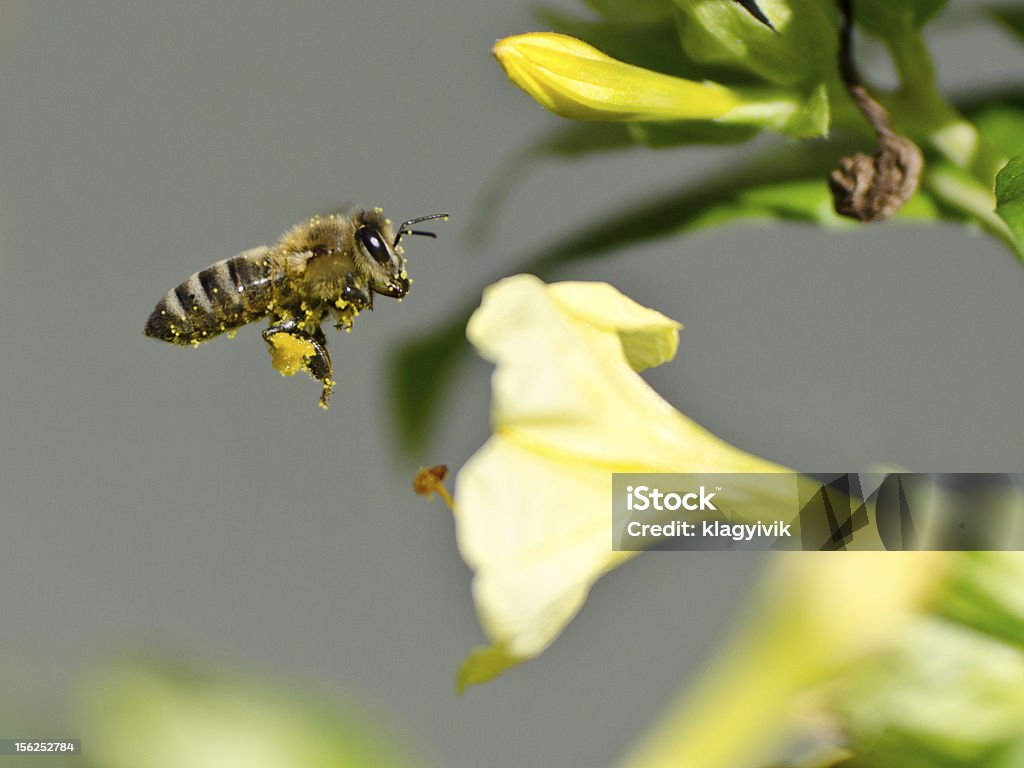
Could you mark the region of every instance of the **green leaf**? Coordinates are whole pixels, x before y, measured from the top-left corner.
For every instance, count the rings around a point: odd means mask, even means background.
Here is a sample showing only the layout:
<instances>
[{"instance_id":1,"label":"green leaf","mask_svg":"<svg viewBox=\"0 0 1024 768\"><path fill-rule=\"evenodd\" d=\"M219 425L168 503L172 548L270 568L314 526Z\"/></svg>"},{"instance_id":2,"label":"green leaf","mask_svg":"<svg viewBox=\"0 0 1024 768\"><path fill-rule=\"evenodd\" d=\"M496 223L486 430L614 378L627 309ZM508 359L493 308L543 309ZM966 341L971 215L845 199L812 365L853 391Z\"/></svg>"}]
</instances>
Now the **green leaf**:
<instances>
[{"instance_id":1,"label":"green leaf","mask_svg":"<svg viewBox=\"0 0 1024 768\"><path fill-rule=\"evenodd\" d=\"M761 23L772 29L775 29L769 18L765 15L763 10L757 4L756 0L733 0L739 4Z\"/></svg>"},{"instance_id":2,"label":"green leaf","mask_svg":"<svg viewBox=\"0 0 1024 768\"><path fill-rule=\"evenodd\" d=\"M1024 106L996 103L977 110L972 118L983 138L991 147L1008 157L1024 154Z\"/></svg>"},{"instance_id":3,"label":"green leaf","mask_svg":"<svg viewBox=\"0 0 1024 768\"><path fill-rule=\"evenodd\" d=\"M960 625L938 619L921 619L901 636L898 646L848 675L849 685L842 696L840 709L850 748L857 756L857 763L879 768L947 768L1011 766L1007 754L1020 754L1024 716L1024 655L1021 650Z\"/></svg>"},{"instance_id":4,"label":"green leaf","mask_svg":"<svg viewBox=\"0 0 1024 768\"><path fill-rule=\"evenodd\" d=\"M996 200L991 184L985 184L974 175L953 163L941 158L928 158L921 180L921 189L927 192L936 202L942 219L962 223L967 222L976 224L1001 240L1012 249L1017 250L1010 229L1002 218L995 211Z\"/></svg>"},{"instance_id":5,"label":"green leaf","mask_svg":"<svg viewBox=\"0 0 1024 768\"><path fill-rule=\"evenodd\" d=\"M1008 225L1014 243L1019 256L1024 260L1024 155L1018 155L1009 161L997 177L995 187L997 202L996 211L1000 218Z\"/></svg>"},{"instance_id":6,"label":"green leaf","mask_svg":"<svg viewBox=\"0 0 1024 768\"><path fill-rule=\"evenodd\" d=\"M913 7L914 17L915 23L919 26L923 26L943 10L949 0L908 0Z\"/></svg>"},{"instance_id":7,"label":"green leaf","mask_svg":"<svg viewBox=\"0 0 1024 768\"><path fill-rule=\"evenodd\" d=\"M759 6L775 27L771 29L763 24L737 3L714 0L677 0L680 41L684 50L694 61L724 66L744 71L762 81L785 86L796 86L806 93L819 83L836 78L837 16L833 3L823 3L818 0L759 0Z\"/></svg>"},{"instance_id":8,"label":"green leaf","mask_svg":"<svg viewBox=\"0 0 1024 768\"><path fill-rule=\"evenodd\" d=\"M389 376L393 415L401 448L408 456L417 453L425 446L427 438L432 432L442 400L459 362L469 349L465 337L465 326L471 307L464 314L458 313L447 323L422 336L400 346L389 362Z\"/></svg>"},{"instance_id":9,"label":"green leaf","mask_svg":"<svg viewBox=\"0 0 1024 768\"><path fill-rule=\"evenodd\" d=\"M831 120L831 105L828 88L825 83L818 83L805 98L803 109L780 130L784 133L794 138L811 138L828 136Z\"/></svg>"},{"instance_id":10,"label":"green leaf","mask_svg":"<svg viewBox=\"0 0 1024 768\"><path fill-rule=\"evenodd\" d=\"M740 219L781 220L798 221L838 227L856 226L833 212L826 179L840 157L851 152L853 147L835 142L782 148L758 161L754 160L721 172L713 181L687 186L676 192L652 199L581 229L579 234L569 236L527 260L518 271L533 272L546 279L556 267L595 257L631 244ZM927 194L917 193L901 215L906 218L937 218L940 212Z\"/></svg>"},{"instance_id":11,"label":"green leaf","mask_svg":"<svg viewBox=\"0 0 1024 768\"><path fill-rule=\"evenodd\" d=\"M960 552L932 609L937 616L921 621L890 650L849 677L851 685L841 696L841 711L858 760L877 767L923 768L929 766L981 766L1003 768L1020 765L1024 754L1024 579L1024 561L1018 552Z\"/></svg>"},{"instance_id":12,"label":"green leaf","mask_svg":"<svg viewBox=\"0 0 1024 768\"><path fill-rule=\"evenodd\" d=\"M959 561L960 567L954 572L941 602L935 609L938 614L1024 649L1024 559L1017 552L967 552Z\"/></svg>"},{"instance_id":13,"label":"green leaf","mask_svg":"<svg viewBox=\"0 0 1024 768\"><path fill-rule=\"evenodd\" d=\"M87 686L83 716L89 764L109 768L221 768L228 765L245 765L269 768L335 768L339 766L393 768L414 764L395 743L394 733L386 733L367 714L353 707L245 681L202 676L192 670L141 663L124 663L95 673Z\"/></svg>"},{"instance_id":14,"label":"green leaf","mask_svg":"<svg viewBox=\"0 0 1024 768\"><path fill-rule=\"evenodd\" d=\"M781 133L794 138L820 138L828 135L831 121L831 104L829 87L822 82L817 84L807 93L800 93L794 90L781 91L775 88L736 86L732 90L740 96L741 102L730 111L714 120L719 125L751 125Z\"/></svg>"},{"instance_id":15,"label":"green leaf","mask_svg":"<svg viewBox=\"0 0 1024 768\"><path fill-rule=\"evenodd\" d=\"M468 686L482 684L494 679L502 674L506 670L521 663L523 659L510 655L502 647L490 646L479 646L471 650L463 662L457 674L455 686L457 694L461 695Z\"/></svg>"}]
</instances>

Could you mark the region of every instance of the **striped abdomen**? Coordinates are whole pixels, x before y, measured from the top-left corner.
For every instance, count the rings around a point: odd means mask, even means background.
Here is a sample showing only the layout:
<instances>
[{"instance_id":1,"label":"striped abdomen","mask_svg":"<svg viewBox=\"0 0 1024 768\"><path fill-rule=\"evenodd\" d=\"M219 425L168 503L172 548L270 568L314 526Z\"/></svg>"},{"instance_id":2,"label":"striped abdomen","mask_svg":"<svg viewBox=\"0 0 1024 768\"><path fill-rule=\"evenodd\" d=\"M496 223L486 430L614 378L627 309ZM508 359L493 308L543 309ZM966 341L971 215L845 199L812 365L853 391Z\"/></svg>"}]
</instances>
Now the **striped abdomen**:
<instances>
[{"instance_id":1,"label":"striped abdomen","mask_svg":"<svg viewBox=\"0 0 1024 768\"><path fill-rule=\"evenodd\" d=\"M157 305L146 323L145 334L168 342L185 345L201 342L265 316L273 295L276 280L268 246L263 246L239 254L229 259L220 261L193 275L166 294Z\"/></svg>"}]
</instances>

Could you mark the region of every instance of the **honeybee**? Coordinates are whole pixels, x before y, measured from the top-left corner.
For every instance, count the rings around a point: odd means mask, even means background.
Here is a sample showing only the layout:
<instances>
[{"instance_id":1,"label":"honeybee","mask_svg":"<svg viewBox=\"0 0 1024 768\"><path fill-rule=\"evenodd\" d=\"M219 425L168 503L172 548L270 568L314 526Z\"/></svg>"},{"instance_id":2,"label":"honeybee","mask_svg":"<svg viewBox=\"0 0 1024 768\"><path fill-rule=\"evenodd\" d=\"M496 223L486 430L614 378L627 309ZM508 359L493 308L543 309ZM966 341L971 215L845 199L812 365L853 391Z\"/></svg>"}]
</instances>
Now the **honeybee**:
<instances>
[{"instance_id":1,"label":"honeybee","mask_svg":"<svg viewBox=\"0 0 1024 768\"><path fill-rule=\"evenodd\" d=\"M218 262L190 276L159 301L146 323L144 334L173 344L194 346L266 316L271 324L262 334L272 354L284 339L273 338L281 333L300 344L302 367L323 386L319 405L326 408L334 387L333 368L321 322L333 315L336 329L350 330L354 319L362 310L372 310L374 293L400 300L411 290L401 240L406 234L436 237L435 233L411 229L414 224L449 217L444 212L403 221L395 235L381 208L356 209L314 217L289 229L274 246L259 246Z\"/></svg>"}]
</instances>

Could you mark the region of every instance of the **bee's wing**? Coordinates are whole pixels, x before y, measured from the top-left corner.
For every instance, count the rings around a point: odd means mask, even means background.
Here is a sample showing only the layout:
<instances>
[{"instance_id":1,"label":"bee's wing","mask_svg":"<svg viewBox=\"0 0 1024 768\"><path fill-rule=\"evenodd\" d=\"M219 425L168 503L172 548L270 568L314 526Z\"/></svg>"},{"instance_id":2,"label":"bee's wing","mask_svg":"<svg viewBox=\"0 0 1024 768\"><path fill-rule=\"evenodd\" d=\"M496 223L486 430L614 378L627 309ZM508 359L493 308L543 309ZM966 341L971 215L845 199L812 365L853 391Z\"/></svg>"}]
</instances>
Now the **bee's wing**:
<instances>
[{"instance_id":1,"label":"bee's wing","mask_svg":"<svg viewBox=\"0 0 1024 768\"><path fill-rule=\"evenodd\" d=\"M267 245L260 246L245 250L224 261L231 261L237 259L259 260L266 255L272 250L272 247Z\"/></svg>"}]
</instances>

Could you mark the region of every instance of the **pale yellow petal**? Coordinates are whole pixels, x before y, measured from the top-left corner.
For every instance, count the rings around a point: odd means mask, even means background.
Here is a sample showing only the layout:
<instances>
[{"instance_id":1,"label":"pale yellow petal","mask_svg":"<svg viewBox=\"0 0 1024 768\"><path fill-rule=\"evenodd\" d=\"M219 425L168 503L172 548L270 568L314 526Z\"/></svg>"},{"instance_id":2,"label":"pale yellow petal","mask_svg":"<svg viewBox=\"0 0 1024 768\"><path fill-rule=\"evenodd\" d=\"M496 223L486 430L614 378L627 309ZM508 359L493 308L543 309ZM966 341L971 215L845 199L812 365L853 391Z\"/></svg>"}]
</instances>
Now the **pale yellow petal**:
<instances>
[{"instance_id":1,"label":"pale yellow petal","mask_svg":"<svg viewBox=\"0 0 1024 768\"><path fill-rule=\"evenodd\" d=\"M639 371L674 359L678 346L678 331L682 328L681 324L652 309L646 308L625 296L606 283L586 282L560 282L548 286L549 296L565 313L600 330L615 332L620 338L627 361L634 370Z\"/></svg>"},{"instance_id":2,"label":"pale yellow petal","mask_svg":"<svg viewBox=\"0 0 1024 768\"><path fill-rule=\"evenodd\" d=\"M616 328L594 326L589 319L601 313L598 303L584 315L578 314L579 288L555 288L558 301L552 299L551 287L529 274L505 279L487 289L481 306L471 319L466 333L484 357L497 364L493 380L492 420L495 431L549 456L568 456L600 465L612 471L765 472L785 471L782 467L754 457L720 440L669 405L632 370ZM626 311L623 301L608 301L609 317L627 314L626 330L636 334L640 313ZM607 297L619 292L599 289ZM659 334L669 329L661 322ZM566 303L575 309L565 312Z\"/></svg>"},{"instance_id":3,"label":"pale yellow petal","mask_svg":"<svg viewBox=\"0 0 1024 768\"><path fill-rule=\"evenodd\" d=\"M514 656L529 658L541 653L580 609L593 582L601 575L637 553L612 551L611 504L611 476L606 470L579 462L553 461L503 438L492 438L460 471L456 486L458 537L462 557L476 572L473 589L480 622L487 636Z\"/></svg>"}]
</instances>

